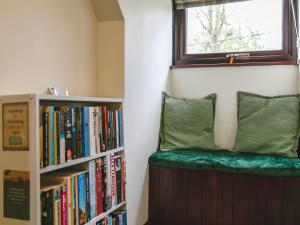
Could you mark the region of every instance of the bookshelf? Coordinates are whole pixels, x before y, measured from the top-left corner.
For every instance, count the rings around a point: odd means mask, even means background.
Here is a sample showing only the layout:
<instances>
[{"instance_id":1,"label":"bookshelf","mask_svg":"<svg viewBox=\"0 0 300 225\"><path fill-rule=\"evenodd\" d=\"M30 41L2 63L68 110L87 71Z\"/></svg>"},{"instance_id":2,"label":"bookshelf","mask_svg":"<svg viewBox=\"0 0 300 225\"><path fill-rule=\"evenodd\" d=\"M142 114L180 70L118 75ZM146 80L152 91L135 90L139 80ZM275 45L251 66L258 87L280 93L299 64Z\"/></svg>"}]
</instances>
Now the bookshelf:
<instances>
[{"instance_id":1,"label":"bookshelf","mask_svg":"<svg viewBox=\"0 0 300 225\"><path fill-rule=\"evenodd\" d=\"M74 107L106 107L110 110L118 110L122 113L123 105L123 99L109 98L62 96L53 96L33 94L27 94L25 95L20 95L0 96L0 136L0 190L0 224L11 225L43 225L41 222L41 195L42 183L46 176L50 174L53 176L60 172L70 170L87 170L91 161L104 158L110 155L122 156L125 160L125 150L124 145L112 148L79 158L72 159L60 164L49 165L41 167L40 163L41 155L40 147L41 145L40 132L41 118L41 107L50 106L61 107L65 106ZM3 179L7 179L7 174L5 171L24 171L28 173L29 179L29 204L28 219L10 218L4 208L4 201L10 200L7 194L7 188ZM20 103L27 105L28 111L28 139L27 148L16 143L13 149L9 149L7 138L7 131L4 132L7 126L11 128L9 123L3 121L7 121L6 116L12 107ZM105 210L100 214L86 222L85 225L95 225L97 221L116 211L121 209L126 211L126 201L124 196L123 201L114 205L109 209ZM20 123L17 117L12 123ZM120 132L120 137L123 136L123 128ZM23 135L24 140L27 135Z\"/></svg>"}]
</instances>

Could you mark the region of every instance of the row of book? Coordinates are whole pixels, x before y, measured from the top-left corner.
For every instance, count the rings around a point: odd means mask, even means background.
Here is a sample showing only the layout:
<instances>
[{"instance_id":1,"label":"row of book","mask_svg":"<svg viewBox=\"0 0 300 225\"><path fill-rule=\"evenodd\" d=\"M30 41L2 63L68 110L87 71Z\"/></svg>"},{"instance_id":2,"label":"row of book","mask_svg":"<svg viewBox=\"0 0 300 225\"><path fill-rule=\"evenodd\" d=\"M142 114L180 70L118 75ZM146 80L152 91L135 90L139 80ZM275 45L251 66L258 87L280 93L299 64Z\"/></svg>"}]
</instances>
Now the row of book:
<instances>
[{"instance_id":1,"label":"row of book","mask_svg":"<svg viewBox=\"0 0 300 225\"><path fill-rule=\"evenodd\" d=\"M94 107L83 107L61 106L41 106L40 111L40 167L42 168L53 165L63 164L69 160L92 156L108 150L115 149L123 146L123 132L122 111L116 110L109 110L106 106Z\"/></svg>"},{"instance_id":2,"label":"row of book","mask_svg":"<svg viewBox=\"0 0 300 225\"><path fill-rule=\"evenodd\" d=\"M42 176L42 183L44 187L41 190L41 225L82 225L104 212L109 210L125 201L125 161L123 155L116 155L112 154L89 162L87 170L76 171L72 170L58 171L53 174L50 174Z\"/></svg>"},{"instance_id":3,"label":"row of book","mask_svg":"<svg viewBox=\"0 0 300 225\"><path fill-rule=\"evenodd\" d=\"M126 211L123 211L119 212L113 213L109 215L105 218L96 223L95 225L127 225L127 215Z\"/></svg>"}]
</instances>

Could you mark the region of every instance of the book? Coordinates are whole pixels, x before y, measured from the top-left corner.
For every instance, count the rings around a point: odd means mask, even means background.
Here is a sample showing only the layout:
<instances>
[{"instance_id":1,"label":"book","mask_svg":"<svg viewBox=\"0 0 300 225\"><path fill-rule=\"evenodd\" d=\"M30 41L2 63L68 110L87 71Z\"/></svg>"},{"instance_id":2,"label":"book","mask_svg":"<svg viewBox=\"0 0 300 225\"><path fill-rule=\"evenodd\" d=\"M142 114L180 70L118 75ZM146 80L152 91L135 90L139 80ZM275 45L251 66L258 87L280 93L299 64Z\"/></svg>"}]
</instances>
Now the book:
<instances>
[{"instance_id":1,"label":"book","mask_svg":"<svg viewBox=\"0 0 300 225\"><path fill-rule=\"evenodd\" d=\"M65 115L63 111L59 112L59 119L58 124L59 131L58 129L59 143L59 149L60 163L65 163L66 159L66 151L65 134Z\"/></svg>"},{"instance_id":2,"label":"book","mask_svg":"<svg viewBox=\"0 0 300 225\"><path fill-rule=\"evenodd\" d=\"M90 221L91 217L90 216L90 192L89 177L89 173L87 173L89 172L85 173L85 177L86 193L86 220L87 222Z\"/></svg>"},{"instance_id":3,"label":"book","mask_svg":"<svg viewBox=\"0 0 300 225\"><path fill-rule=\"evenodd\" d=\"M49 129L48 136L48 140L49 146L48 144L49 152L49 165L55 165L55 154L54 145L55 147L54 140L54 106L46 106L46 113L47 111L49 116L48 119L48 131Z\"/></svg>"},{"instance_id":4,"label":"book","mask_svg":"<svg viewBox=\"0 0 300 225\"><path fill-rule=\"evenodd\" d=\"M102 161L101 159L97 159L96 162L96 196L97 202L96 200L97 211L97 215L100 215L103 211L103 204L104 194L102 188L103 184L102 177Z\"/></svg>"},{"instance_id":5,"label":"book","mask_svg":"<svg viewBox=\"0 0 300 225\"><path fill-rule=\"evenodd\" d=\"M107 148L107 110L106 106L102 106L101 109L102 126L102 148L104 152Z\"/></svg>"},{"instance_id":6,"label":"book","mask_svg":"<svg viewBox=\"0 0 300 225\"><path fill-rule=\"evenodd\" d=\"M79 221L79 225L83 225L87 222L86 205L86 183L85 185L86 179L84 172L83 174L78 175L78 206L79 216L78 214Z\"/></svg>"},{"instance_id":7,"label":"book","mask_svg":"<svg viewBox=\"0 0 300 225\"><path fill-rule=\"evenodd\" d=\"M41 224L44 225L53 225L53 189L51 188L43 188L45 189L41 189Z\"/></svg>"},{"instance_id":8,"label":"book","mask_svg":"<svg viewBox=\"0 0 300 225\"><path fill-rule=\"evenodd\" d=\"M42 113L43 117L43 166L45 167L49 165L49 134L48 123L49 125L48 119L49 121L49 113L45 111Z\"/></svg>"},{"instance_id":9,"label":"book","mask_svg":"<svg viewBox=\"0 0 300 225\"><path fill-rule=\"evenodd\" d=\"M112 207L113 207L117 205L117 191L116 176L115 159L114 155L111 155L110 159L111 161L110 167L111 169L111 191Z\"/></svg>"},{"instance_id":10,"label":"book","mask_svg":"<svg viewBox=\"0 0 300 225\"><path fill-rule=\"evenodd\" d=\"M56 164L60 164L61 159L60 154L60 113L62 112L56 111L55 112L55 137L56 153Z\"/></svg>"},{"instance_id":11,"label":"book","mask_svg":"<svg viewBox=\"0 0 300 225\"><path fill-rule=\"evenodd\" d=\"M95 122L94 107L89 107L89 127L90 137L89 135L90 141L90 156L94 156L96 153L96 145L95 140L96 142L95 131Z\"/></svg>"},{"instance_id":12,"label":"book","mask_svg":"<svg viewBox=\"0 0 300 225\"><path fill-rule=\"evenodd\" d=\"M106 210L108 210L112 208L112 184L111 167L111 155L108 155L104 158L106 158L106 190L106 206L107 206Z\"/></svg>"},{"instance_id":13,"label":"book","mask_svg":"<svg viewBox=\"0 0 300 225\"><path fill-rule=\"evenodd\" d=\"M70 105L62 108L65 109L65 117L66 115L65 122L65 133L66 151L66 161L71 160L72 158L72 153L73 151L72 146L73 148L72 139L72 113Z\"/></svg>"},{"instance_id":14,"label":"book","mask_svg":"<svg viewBox=\"0 0 300 225\"><path fill-rule=\"evenodd\" d=\"M40 152L39 150L40 162L40 168L43 168L44 167L43 162L44 164L43 153L43 144L44 146L43 139L43 134L44 136L43 131L43 108L41 105L39 108L39 144Z\"/></svg>"},{"instance_id":15,"label":"book","mask_svg":"<svg viewBox=\"0 0 300 225\"><path fill-rule=\"evenodd\" d=\"M100 137L101 138L99 134L99 129L100 131L99 126L100 128L101 124L99 124L99 119L101 115L99 112L99 108L98 107L94 107L94 121L95 125L94 128L95 138L96 152L98 155L101 151L101 141Z\"/></svg>"},{"instance_id":16,"label":"book","mask_svg":"<svg viewBox=\"0 0 300 225\"><path fill-rule=\"evenodd\" d=\"M58 163L58 152L57 145L58 147L57 142L57 115L55 111L53 113L53 140L54 144L53 142L54 155L53 153L54 159L54 165L57 165Z\"/></svg>"},{"instance_id":17,"label":"book","mask_svg":"<svg viewBox=\"0 0 300 225\"><path fill-rule=\"evenodd\" d=\"M115 165L116 181L116 185L117 195L116 200L117 198L117 204L120 204L122 201L122 167L121 169L122 165L122 160L121 156L115 156Z\"/></svg>"},{"instance_id":18,"label":"book","mask_svg":"<svg viewBox=\"0 0 300 225\"><path fill-rule=\"evenodd\" d=\"M72 159L77 159L78 157L77 139L77 116L76 111L77 113L76 107L71 107L71 141L72 139L71 143Z\"/></svg>"},{"instance_id":19,"label":"book","mask_svg":"<svg viewBox=\"0 0 300 225\"><path fill-rule=\"evenodd\" d=\"M54 225L61 225L61 213L60 215L61 211L60 194L60 189L61 187L60 186L53 189L54 197L53 195L54 207L53 205L54 209L53 211L54 217Z\"/></svg>"},{"instance_id":20,"label":"book","mask_svg":"<svg viewBox=\"0 0 300 225\"><path fill-rule=\"evenodd\" d=\"M82 107L77 107L76 110L76 116L77 114L76 121L76 127L77 125L76 132L76 140L77 154L78 158L84 157L83 146L82 140L83 140L82 130L83 114Z\"/></svg>"},{"instance_id":21,"label":"book","mask_svg":"<svg viewBox=\"0 0 300 225\"><path fill-rule=\"evenodd\" d=\"M96 217L97 215L97 209L96 202L97 204L96 189L96 162L97 161L93 160L89 162L89 180L90 198L89 203L90 201L90 217L91 219Z\"/></svg>"},{"instance_id":22,"label":"book","mask_svg":"<svg viewBox=\"0 0 300 225\"><path fill-rule=\"evenodd\" d=\"M61 195L60 193L61 199L61 225L68 225L68 211L67 207L68 209L67 196L67 190L66 186L62 186L61 189Z\"/></svg>"},{"instance_id":23,"label":"book","mask_svg":"<svg viewBox=\"0 0 300 225\"><path fill-rule=\"evenodd\" d=\"M83 141L83 156L86 157L90 156L90 146L89 123L89 108L87 107L83 107L82 110L82 129L83 135L82 133L83 138L82 143Z\"/></svg>"}]
</instances>

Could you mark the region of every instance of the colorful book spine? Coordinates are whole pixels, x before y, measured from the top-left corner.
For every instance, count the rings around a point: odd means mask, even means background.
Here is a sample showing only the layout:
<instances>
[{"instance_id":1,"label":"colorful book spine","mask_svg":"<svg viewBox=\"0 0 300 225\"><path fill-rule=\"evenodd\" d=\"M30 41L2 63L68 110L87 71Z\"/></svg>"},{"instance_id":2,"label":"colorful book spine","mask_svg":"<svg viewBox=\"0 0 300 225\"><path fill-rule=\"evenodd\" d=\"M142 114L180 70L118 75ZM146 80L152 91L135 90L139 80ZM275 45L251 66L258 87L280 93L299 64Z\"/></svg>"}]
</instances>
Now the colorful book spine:
<instances>
[{"instance_id":1,"label":"colorful book spine","mask_svg":"<svg viewBox=\"0 0 300 225\"><path fill-rule=\"evenodd\" d=\"M71 127L72 139L71 143L72 141L72 159L76 159L78 158L78 154L77 150L78 150L76 143L77 143L77 123L76 125L77 118L76 120L77 116L76 113L77 111L75 107L71 107Z\"/></svg>"},{"instance_id":2,"label":"colorful book spine","mask_svg":"<svg viewBox=\"0 0 300 225\"><path fill-rule=\"evenodd\" d=\"M75 213L74 211L75 215L74 217L75 219L75 223L73 224L78 225L79 225L79 203L78 198L79 200L78 185L78 176L76 176L75 175L74 180L75 188L74 186L75 191L74 195L75 201Z\"/></svg>"},{"instance_id":3,"label":"colorful book spine","mask_svg":"<svg viewBox=\"0 0 300 225\"><path fill-rule=\"evenodd\" d=\"M82 126L83 128L82 123L83 122L82 115L83 117L82 109L81 107L77 107L76 110L76 116L77 114L76 120L76 124L77 126L76 131L77 129L76 136L76 142L78 158L84 157L83 148L82 139L83 141Z\"/></svg>"},{"instance_id":4,"label":"colorful book spine","mask_svg":"<svg viewBox=\"0 0 300 225\"><path fill-rule=\"evenodd\" d=\"M106 151L107 147L107 108L104 106L102 106L101 109L102 125L102 137L103 135L102 142L103 142L102 147L103 151Z\"/></svg>"},{"instance_id":5,"label":"colorful book spine","mask_svg":"<svg viewBox=\"0 0 300 225\"><path fill-rule=\"evenodd\" d=\"M65 133L65 116L64 112L59 112L59 143L60 159L60 163L65 163L66 159L66 150Z\"/></svg>"},{"instance_id":6,"label":"colorful book spine","mask_svg":"<svg viewBox=\"0 0 300 225\"><path fill-rule=\"evenodd\" d=\"M79 216L78 214L79 221L79 225L83 225L87 222L86 205L86 192L85 175L84 173L79 175L78 176L78 206Z\"/></svg>"},{"instance_id":7,"label":"colorful book spine","mask_svg":"<svg viewBox=\"0 0 300 225\"><path fill-rule=\"evenodd\" d=\"M68 209L67 196L67 190L66 186L63 186L61 189L61 225L68 225L68 212L67 207Z\"/></svg>"},{"instance_id":8,"label":"colorful book spine","mask_svg":"<svg viewBox=\"0 0 300 225\"><path fill-rule=\"evenodd\" d=\"M119 111L115 111L115 120L116 118L115 124L115 128L116 132L115 134L116 144L116 148L120 147L119 134L119 117L118 115Z\"/></svg>"},{"instance_id":9,"label":"colorful book spine","mask_svg":"<svg viewBox=\"0 0 300 225\"><path fill-rule=\"evenodd\" d=\"M85 173L85 177L86 193L86 214L87 222L91 220L90 213L90 190L89 177L89 173L87 173L89 172Z\"/></svg>"},{"instance_id":10,"label":"colorful book spine","mask_svg":"<svg viewBox=\"0 0 300 225\"><path fill-rule=\"evenodd\" d=\"M60 150L60 113L62 112L58 111L55 111L55 119L56 117L55 128L56 133L55 136L56 153L56 163L59 164L61 163Z\"/></svg>"},{"instance_id":11,"label":"colorful book spine","mask_svg":"<svg viewBox=\"0 0 300 225\"><path fill-rule=\"evenodd\" d=\"M106 171L107 175L106 173L107 184L106 182L107 187L106 190L106 194L107 210L111 209L112 207L112 184L111 167L111 155L107 155L106 158L106 162L107 166Z\"/></svg>"},{"instance_id":12,"label":"colorful book spine","mask_svg":"<svg viewBox=\"0 0 300 225\"><path fill-rule=\"evenodd\" d=\"M97 215L97 208L96 204L97 200L96 195L96 162L93 160L89 162L89 182L90 188L89 186L90 192L90 217L91 219L96 217Z\"/></svg>"},{"instance_id":13,"label":"colorful book spine","mask_svg":"<svg viewBox=\"0 0 300 225\"><path fill-rule=\"evenodd\" d=\"M100 215L103 211L103 199L102 182L102 161L101 159L97 159L96 162L96 196L97 202L96 200L97 211L97 215Z\"/></svg>"},{"instance_id":14,"label":"colorful book spine","mask_svg":"<svg viewBox=\"0 0 300 225\"><path fill-rule=\"evenodd\" d=\"M54 225L61 225L61 217L60 212L61 212L60 195L60 187L53 189L54 195L54 212L53 210L54 214Z\"/></svg>"},{"instance_id":15,"label":"colorful book spine","mask_svg":"<svg viewBox=\"0 0 300 225\"><path fill-rule=\"evenodd\" d=\"M45 167L49 165L49 131L48 127L49 121L49 113L45 111L44 113L43 111L43 166Z\"/></svg>"},{"instance_id":16,"label":"colorful book spine","mask_svg":"<svg viewBox=\"0 0 300 225\"><path fill-rule=\"evenodd\" d=\"M89 109L88 107L84 107L82 108L83 120L82 124L83 138L83 147L84 157L86 157L90 156L90 145L89 128Z\"/></svg>"},{"instance_id":17,"label":"colorful book spine","mask_svg":"<svg viewBox=\"0 0 300 225\"><path fill-rule=\"evenodd\" d=\"M89 107L89 123L90 139L90 155L92 156L96 154L95 132L95 120L94 111L94 107Z\"/></svg>"},{"instance_id":18,"label":"colorful book spine","mask_svg":"<svg viewBox=\"0 0 300 225\"><path fill-rule=\"evenodd\" d=\"M50 155L49 153L50 159L50 165L55 165L55 151L54 132L54 106L48 106L49 108L49 140L49 147Z\"/></svg>"},{"instance_id":19,"label":"colorful book spine","mask_svg":"<svg viewBox=\"0 0 300 225\"><path fill-rule=\"evenodd\" d=\"M99 109L98 107L94 107L94 118L95 116L94 121L95 125L94 129L95 128L94 134L95 132L95 138L96 152L98 155L101 151L101 141L99 133L99 128L101 125L99 122L99 118L101 114L99 113Z\"/></svg>"},{"instance_id":20,"label":"colorful book spine","mask_svg":"<svg viewBox=\"0 0 300 225\"><path fill-rule=\"evenodd\" d=\"M122 165L122 161L121 156L116 156L115 159L115 166L116 170L115 168L116 174L116 182L117 198L117 204L120 204L122 201L122 168L121 170Z\"/></svg>"},{"instance_id":21,"label":"colorful book spine","mask_svg":"<svg viewBox=\"0 0 300 225\"><path fill-rule=\"evenodd\" d=\"M102 124L103 124L102 121L102 116L101 107L99 107L98 110L98 118L97 116L98 122L98 133L100 152L104 152L106 150L104 149L103 148L103 133L102 129L103 131Z\"/></svg>"},{"instance_id":22,"label":"colorful book spine","mask_svg":"<svg viewBox=\"0 0 300 225\"><path fill-rule=\"evenodd\" d=\"M53 113L53 137L54 145L53 143L54 147L54 165L57 165L58 163L58 159L57 155L58 157L57 141L57 115L55 111Z\"/></svg>"},{"instance_id":23,"label":"colorful book spine","mask_svg":"<svg viewBox=\"0 0 300 225\"><path fill-rule=\"evenodd\" d=\"M66 107L66 114L65 112L66 120L65 126L66 138L66 161L71 160L72 158L72 153L73 151L72 146L73 148L72 141L72 114L71 107L67 106Z\"/></svg>"},{"instance_id":24,"label":"colorful book spine","mask_svg":"<svg viewBox=\"0 0 300 225\"><path fill-rule=\"evenodd\" d=\"M39 108L39 144L40 152L39 150L40 162L40 168L43 168L44 167L43 162L44 164L43 155L43 134L44 136L43 131L43 108L41 105Z\"/></svg>"},{"instance_id":25,"label":"colorful book spine","mask_svg":"<svg viewBox=\"0 0 300 225\"><path fill-rule=\"evenodd\" d=\"M41 193L41 212L42 210L41 217L41 221L42 225L53 225L53 190L49 190Z\"/></svg>"},{"instance_id":26,"label":"colorful book spine","mask_svg":"<svg viewBox=\"0 0 300 225\"><path fill-rule=\"evenodd\" d=\"M115 162L114 155L111 155L110 159L111 161L111 190L112 206L113 207L117 205L117 192L116 177L116 173Z\"/></svg>"}]
</instances>

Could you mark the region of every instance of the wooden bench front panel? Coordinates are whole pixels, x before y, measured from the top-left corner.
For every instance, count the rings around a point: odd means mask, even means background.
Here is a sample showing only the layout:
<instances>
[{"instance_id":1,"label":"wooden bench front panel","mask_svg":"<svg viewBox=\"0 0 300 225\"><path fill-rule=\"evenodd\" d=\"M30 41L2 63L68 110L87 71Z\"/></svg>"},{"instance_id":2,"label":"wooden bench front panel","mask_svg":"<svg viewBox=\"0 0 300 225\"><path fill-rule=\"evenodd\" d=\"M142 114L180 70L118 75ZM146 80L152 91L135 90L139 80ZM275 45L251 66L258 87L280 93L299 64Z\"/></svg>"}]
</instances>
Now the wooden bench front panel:
<instances>
[{"instance_id":1,"label":"wooden bench front panel","mask_svg":"<svg viewBox=\"0 0 300 225\"><path fill-rule=\"evenodd\" d=\"M151 225L300 225L300 178L296 177L278 177L224 173L200 171L190 171L178 169L173 169L156 166L150 166L149 183L149 213L148 224Z\"/></svg>"}]
</instances>

